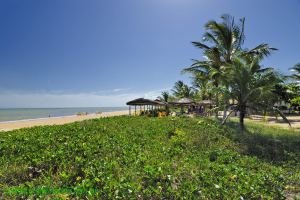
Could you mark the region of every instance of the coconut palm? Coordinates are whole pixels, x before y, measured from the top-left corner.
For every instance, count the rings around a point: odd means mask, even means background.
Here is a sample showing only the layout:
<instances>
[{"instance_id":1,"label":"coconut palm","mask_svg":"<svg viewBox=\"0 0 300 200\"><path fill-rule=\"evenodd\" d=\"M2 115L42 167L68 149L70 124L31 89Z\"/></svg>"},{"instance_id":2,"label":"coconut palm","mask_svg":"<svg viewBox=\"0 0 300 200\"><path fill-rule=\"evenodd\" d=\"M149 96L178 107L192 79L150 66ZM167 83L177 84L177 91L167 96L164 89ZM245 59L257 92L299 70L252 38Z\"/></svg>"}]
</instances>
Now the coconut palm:
<instances>
[{"instance_id":1,"label":"coconut palm","mask_svg":"<svg viewBox=\"0 0 300 200\"><path fill-rule=\"evenodd\" d=\"M193 88L192 88L187 85L182 82L184 81L177 81L174 86L172 90L173 94L176 98L192 98L194 94Z\"/></svg>"},{"instance_id":2,"label":"coconut palm","mask_svg":"<svg viewBox=\"0 0 300 200\"><path fill-rule=\"evenodd\" d=\"M160 101L167 103L170 101L171 97L172 96L168 93L170 92L164 91L160 94L162 95L157 97ZM166 103L165 108L166 112L169 113L169 108L167 104Z\"/></svg>"},{"instance_id":3,"label":"coconut palm","mask_svg":"<svg viewBox=\"0 0 300 200\"><path fill-rule=\"evenodd\" d=\"M206 60L202 61L198 60L193 60L193 64L191 66L184 69L183 72L200 73L198 74L209 76L215 86L218 87L221 82L226 63L230 63L233 56L236 52L240 51L245 38L244 33L244 23L245 19L243 18L239 20L239 23L235 23L235 19L229 15L220 16L223 22L219 23L213 20L208 22L205 26L206 31L203 36L202 42L191 42L196 47L202 49Z\"/></svg>"},{"instance_id":4,"label":"coconut palm","mask_svg":"<svg viewBox=\"0 0 300 200\"><path fill-rule=\"evenodd\" d=\"M222 15L221 18L223 22L219 23L213 20L206 23L205 27L206 31L203 36L202 41L204 42L197 42L192 42L193 45L203 50L204 50L204 55L210 60L215 62L215 64L220 65L225 62L231 62L232 55L238 50L240 50L245 38L244 31L244 26L245 18L241 18L238 23L235 22L235 18L229 15ZM208 45L212 43L212 47ZM206 43L202 43L205 42L209 44L204 44Z\"/></svg>"},{"instance_id":5,"label":"coconut palm","mask_svg":"<svg viewBox=\"0 0 300 200\"><path fill-rule=\"evenodd\" d=\"M228 67L232 67L231 63L233 58L239 55L251 55L261 59L266 56L270 55L272 51L276 50L275 48L271 48L268 44L261 44L250 50L243 50L242 47L245 39L244 30L244 26L245 18L241 18L237 24L235 18L229 15L221 15L222 22L210 21L205 25L206 32L204 34L202 42L192 42L193 45L203 50L203 53L206 59L205 61L194 60L192 65L184 69L183 72L197 73L209 76L215 87L222 85L228 88L228 84L226 82L227 78L226 74L228 70ZM218 91L215 96L216 104L219 107L219 96ZM225 102L230 99L224 99ZM226 115L224 111L224 119Z\"/></svg>"},{"instance_id":6,"label":"coconut palm","mask_svg":"<svg viewBox=\"0 0 300 200\"><path fill-rule=\"evenodd\" d=\"M273 105L267 105L267 102L264 101L267 97L273 94L273 90L277 84L281 83L282 79L272 68L261 68L260 64L261 58L260 56L248 56L246 57L240 57L233 59L232 64L231 62L232 68L228 75L228 81L231 94L231 98L237 102L234 110L238 110L240 112L240 116L239 120L241 129L244 130L244 116L245 118L247 108L254 109L260 108L262 107L270 109L274 109L286 120L287 120L278 109L274 108ZM223 122L225 124L227 117Z\"/></svg>"},{"instance_id":7,"label":"coconut palm","mask_svg":"<svg viewBox=\"0 0 300 200\"><path fill-rule=\"evenodd\" d=\"M211 99L212 94L211 93L211 85L212 85L210 81L208 76L207 75L203 75L199 73L195 73L192 77L192 84L195 90L196 91L198 92L201 99L202 100L206 100Z\"/></svg>"},{"instance_id":8,"label":"coconut palm","mask_svg":"<svg viewBox=\"0 0 300 200\"><path fill-rule=\"evenodd\" d=\"M244 30L245 18L241 18L237 24L235 18L229 15L221 15L222 22L219 23L213 20L208 22L205 26L206 31L203 36L202 42L192 42L193 45L203 50L204 55L206 56L208 60L213 61L215 64L220 66L227 63L230 63L235 54L242 50L246 53L249 54L255 55L262 58L271 54L271 52L278 49L270 48L268 44L261 44L250 50L244 50L242 48L245 38Z\"/></svg>"},{"instance_id":9,"label":"coconut palm","mask_svg":"<svg viewBox=\"0 0 300 200\"><path fill-rule=\"evenodd\" d=\"M165 102L169 102L170 96L169 92L165 91L164 90L161 94L161 96L156 97L161 101Z\"/></svg>"}]
</instances>

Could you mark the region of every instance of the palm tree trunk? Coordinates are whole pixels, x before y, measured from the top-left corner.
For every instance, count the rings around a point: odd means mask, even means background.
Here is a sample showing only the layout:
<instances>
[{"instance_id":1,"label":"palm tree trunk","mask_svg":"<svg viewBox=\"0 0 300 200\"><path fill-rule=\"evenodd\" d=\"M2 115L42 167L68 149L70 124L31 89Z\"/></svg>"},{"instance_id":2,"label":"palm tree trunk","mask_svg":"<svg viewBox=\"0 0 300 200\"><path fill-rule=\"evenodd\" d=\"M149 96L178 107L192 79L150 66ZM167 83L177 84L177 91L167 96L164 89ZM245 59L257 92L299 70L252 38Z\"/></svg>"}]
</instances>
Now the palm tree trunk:
<instances>
[{"instance_id":1,"label":"palm tree trunk","mask_svg":"<svg viewBox=\"0 0 300 200\"><path fill-rule=\"evenodd\" d=\"M244 130L244 120L246 112L246 106L241 106L240 111L239 121L240 123L240 128L243 133Z\"/></svg>"},{"instance_id":2,"label":"palm tree trunk","mask_svg":"<svg viewBox=\"0 0 300 200\"><path fill-rule=\"evenodd\" d=\"M223 120L226 118L227 114L227 112L229 108L227 105L229 105L229 100L225 100L225 103L223 111Z\"/></svg>"},{"instance_id":3,"label":"palm tree trunk","mask_svg":"<svg viewBox=\"0 0 300 200\"><path fill-rule=\"evenodd\" d=\"M220 106L219 105L219 94L217 91L216 96L217 94L216 99L216 107ZM216 109L215 112L215 117L218 118L218 109Z\"/></svg>"},{"instance_id":4,"label":"palm tree trunk","mask_svg":"<svg viewBox=\"0 0 300 200\"><path fill-rule=\"evenodd\" d=\"M266 122L267 120L267 110L268 109L264 108L263 115L263 121Z\"/></svg>"},{"instance_id":5,"label":"palm tree trunk","mask_svg":"<svg viewBox=\"0 0 300 200\"><path fill-rule=\"evenodd\" d=\"M216 107L219 107L219 92L218 87L219 85L216 81L215 86L217 88L216 95ZM216 109L215 113L215 117L218 118L218 109Z\"/></svg>"},{"instance_id":6,"label":"palm tree trunk","mask_svg":"<svg viewBox=\"0 0 300 200\"><path fill-rule=\"evenodd\" d=\"M223 113L223 121L227 116L228 107L226 106L224 106Z\"/></svg>"},{"instance_id":7,"label":"palm tree trunk","mask_svg":"<svg viewBox=\"0 0 300 200\"><path fill-rule=\"evenodd\" d=\"M229 104L230 106L229 98L226 93L228 90L229 92L229 88L230 87L226 86L226 90L225 95L224 102L223 117L223 121L225 119L227 115L227 111L229 110Z\"/></svg>"}]
</instances>

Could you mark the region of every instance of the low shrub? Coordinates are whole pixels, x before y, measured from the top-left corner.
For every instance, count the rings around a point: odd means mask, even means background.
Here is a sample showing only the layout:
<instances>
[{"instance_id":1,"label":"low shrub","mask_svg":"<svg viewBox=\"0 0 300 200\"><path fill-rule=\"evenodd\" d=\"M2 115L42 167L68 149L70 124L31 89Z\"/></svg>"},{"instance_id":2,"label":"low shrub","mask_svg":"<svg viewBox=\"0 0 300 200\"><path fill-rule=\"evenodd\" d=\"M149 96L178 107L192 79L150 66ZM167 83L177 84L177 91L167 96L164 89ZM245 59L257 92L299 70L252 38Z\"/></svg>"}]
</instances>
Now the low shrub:
<instances>
[{"instance_id":1,"label":"low shrub","mask_svg":"<svg viewBox=\"0 0 300 200\"><path fill-rule=\"evenodd\" d=\"M244 151L234 128L221 126L215 121L202 118L168 117L158 118L121 116L117 117L95 119L58 126L47 126L30 128L1 133L0 138L0 198L6 199L23 198L47 198L130 199L249 199L285 199L285 187L297 179L288 174L296 174L298 169L290 167L289 161L285 161L286 165L277 165L268 160L253 153Z\"/></svg>"}]
</instances>

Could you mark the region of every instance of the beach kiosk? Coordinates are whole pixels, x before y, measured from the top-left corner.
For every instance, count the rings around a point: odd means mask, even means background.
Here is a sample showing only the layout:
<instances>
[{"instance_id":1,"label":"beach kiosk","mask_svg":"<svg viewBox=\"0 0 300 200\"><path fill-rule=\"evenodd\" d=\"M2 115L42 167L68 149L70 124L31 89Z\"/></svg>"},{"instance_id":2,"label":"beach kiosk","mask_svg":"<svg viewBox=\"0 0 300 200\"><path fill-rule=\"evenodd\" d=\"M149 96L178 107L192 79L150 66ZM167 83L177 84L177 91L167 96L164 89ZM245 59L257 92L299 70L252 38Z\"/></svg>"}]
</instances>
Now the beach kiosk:
<instances>
[{"instance_id":1,"label":"beach kiosk","mask_svg":"<svg viewBox=\"0 0 300 200\"><path fill-rule=\"evenodd\" d=\"M196 103L192 100L188 98L182 98L180 99L175 101L169 102L167 103L171 106L176 107L180 107L182 115L184 112L184 108L187 107L188 107L188 110L192 108L191 107L196 105Z\"/></svg>"},{"instance_id":2,"label":"beach kiosk","mask_svg":"<svg viewBox=\"0 0 300 200\"><path fill-rule=\"evenodd\" d=\"M129 107L129 115L132 115L131 106L134 106L134 115L138 114L137 113L137 107L139 107L139 111L141 112L144 111L153 111L158 109L162 109L165 105L165 103L161 101L157 100L153 100L142 98L137 98L139 99L135 99L126 103Z\"/></svg>"}]
</instances>

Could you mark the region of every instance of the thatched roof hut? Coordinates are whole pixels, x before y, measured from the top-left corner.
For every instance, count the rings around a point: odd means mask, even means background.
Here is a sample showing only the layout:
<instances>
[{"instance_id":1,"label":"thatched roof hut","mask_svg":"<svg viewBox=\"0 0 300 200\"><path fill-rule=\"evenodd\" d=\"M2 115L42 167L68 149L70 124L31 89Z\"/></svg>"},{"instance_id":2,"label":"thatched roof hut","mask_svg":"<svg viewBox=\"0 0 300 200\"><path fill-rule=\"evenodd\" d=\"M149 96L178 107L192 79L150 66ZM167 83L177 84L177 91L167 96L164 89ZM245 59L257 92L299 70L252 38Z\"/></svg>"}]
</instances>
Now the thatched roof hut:
<instances>
[{"instance_id":1,"label":"thatched roof hut","mask_svg":"<svg viewBox=\"0 0 300 200\"><path fill-rule=\"evenodd\" d=\"M139 106L141 112L142 111L149 111L154 109L161 108L161 106L165 106L167 104L163 102L158 100L153 100L141 98L137 98L139 99L135 99L126 103L129 107L129 115L131 115L131 106L134 106L134 112L136 116L136 107Z\"/></svg>"}]
</instances>

